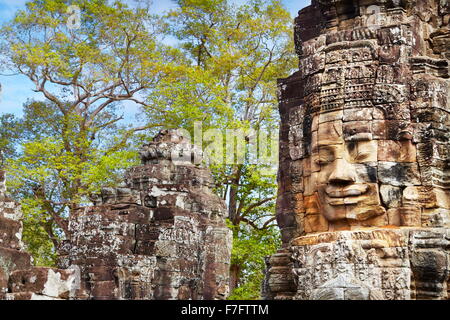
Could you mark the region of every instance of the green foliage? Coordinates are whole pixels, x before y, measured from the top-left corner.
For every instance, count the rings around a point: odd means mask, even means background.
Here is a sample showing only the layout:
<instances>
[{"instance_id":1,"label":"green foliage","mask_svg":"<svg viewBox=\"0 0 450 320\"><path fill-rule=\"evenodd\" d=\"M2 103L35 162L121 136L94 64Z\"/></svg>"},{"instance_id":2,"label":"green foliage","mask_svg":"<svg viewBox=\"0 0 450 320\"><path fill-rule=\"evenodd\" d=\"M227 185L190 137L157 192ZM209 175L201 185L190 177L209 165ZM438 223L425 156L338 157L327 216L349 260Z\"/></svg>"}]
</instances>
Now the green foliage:
<instances>
[{"instance_id":1,"label":"green foliage","mask_svg":"<svg viewBox=\"0 0 450 320\"><path fill-rule=\"evenodd\" d=\"M210 72L199 67L181 64L177 68L177 75L162 79L148 97L148 105L143 110L150 125L159 125L170 128L184 128L193 131L194 122L198 121L202 122L205 128L218 127L223 128L229 124L233 116L233 110L225 104L222 98L225 89L220 84L215 76Z\"/></svg>"},{"instance_id":2,"label":"green foliage","mask_svg":"<svg viewBox=\"0 0 450 320\"><path fill-rule=\"evenodd\" d=\"M256 300L261 299L261 285L264 278L265 262L264 258L276 252L277 248L281 245L279 230L275 226L260 230L252 228L245 224L235 225L230 225L234 233L233 241L232 264L241 266L240 273L240 280L242 284L239 287L235 288L228 299L231 300Z\"/></svg>"},{"instance_id":3,"label":"green foliage","mask_svg":"<svg viewBox=\"0 0 450 320\"><path fill-rule=\"evenodd\" d=\"M117 141L121 136L121 128L117 126L113 128L105 127L99 132L106 136L101 139L83 139L80 135L77 117L69 120L58 113L58 109L43 103L31 102L24 106L24 117L22 121L24 130L22 138L21 151L16 158L7 160L7 168L9 175L9 188L21 201L24 214L24 240L38 265L48 266L55 262L56 250L60 240L64 238L67 226L66 220L72 209L79 205L87 204L94 194L98 192L101 186L115 186L120 182L123 170L137 163L137 154L129 145ZM115 131L109 136L101 131Z\"/></svg>"},{"instance_id":4,"label":"green foliage","mask_svg":"<svg viewBox=\"0 0 450 320\"><path fill-rule=\"evenodd\" d=\"M5 158L9 158L14 157L17 153L16 148L15 150L15 145L20 139L22 131L21 124L20 120L15 117L14 115L10 114L4 114L0 116L0 150Z\"/></svg>"},{"instance_id":5,"label":"green foliage","mask_svg":"<svg viewBox=\"0 0 450 320\"><path fill-rule=\"evenodd\" d=\"M50 238L47 230L52 229L51 221L48 220L46 212L43 212L39 203L31 198L26 198L21 201L22 209L24 214L23 225L23 236L22 238L27 247L27 251L32 255L34 264L37 266L43 266L52 267L56 266L57 253L55 249L54 244Z\"/></svg>"},{"instance_id":6,"label":"green foliage","mask_svg":"<svg viewBox=\"0 0 450 320\"><path fill-rule=\"evenodd\" d=\"M66 90L66 97L71 96L72 103L94 104L95 98L112 99L115 94L117 99L130 98L131 94L147 88L158 79L157 75L164 68L161 64L161 53L155 40L156 35L144 25L156 23L146 9L130 9L119 0L111 4L104 0L79 0L73 1L57 0L35 0L27 2L26 10L19 11L13 20L1 29L2 38L1 45L2 54L6 57L5 66L28 76L36 85L36 90L42 92L46 98L59 105L61 100L54 90ZM69 5L76 5L81 9L79 29L68 29L69 14L67 12Z\"/></svg>"},{"instance_id":7,"label":"green foliage","mask_svg":"<svg viewBox=\"0 0 450 320\"><path fill-rule=\"evenodd\" d=\"M204 118L197 117L192 120L204 120L204 126L216 126L221 124L227 128L261 127L276 123L278 119L277 113L276 78L287 76L295 67L295 61L291 28L291 17L279 1L253 0L239 6L233 5L227 0L204 1L192 0L179 0L179 8L169 14L170 34L176 36L181 42L181 52L187 57L180 61L184 67L183 74L189 73L189 77L180 79L183 86L177 81L172 82L176 89L185 91L184 96L190 98L183 100L165 99L166 106L171 108L166 112L175 114L181 119L184 114L190 116L198 104L203 105ZM210 110L214 110L214 119L221 118L222 121L207 122L210 116L206 113ZM172 85L168 82L162 85L167 91ZM190 89L196 86L200 89L197 92Z\"/></svg>"}]
</instances>

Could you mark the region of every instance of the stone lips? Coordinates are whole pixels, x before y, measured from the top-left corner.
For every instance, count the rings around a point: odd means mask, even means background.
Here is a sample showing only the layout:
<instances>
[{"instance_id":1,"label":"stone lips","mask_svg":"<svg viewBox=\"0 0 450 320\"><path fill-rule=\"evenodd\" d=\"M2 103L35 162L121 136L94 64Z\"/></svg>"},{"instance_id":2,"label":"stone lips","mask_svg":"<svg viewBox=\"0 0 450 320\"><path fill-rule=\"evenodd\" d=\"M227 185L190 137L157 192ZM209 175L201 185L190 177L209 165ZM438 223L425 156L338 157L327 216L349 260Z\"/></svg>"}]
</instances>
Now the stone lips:
<instances>
[{"instance_id":1,"label":"stone lips","mask_svg":"<svg viewBox=\"0 0 450 320\"><path fill-rule=\"evenodd\" d=\"M447 299L448 265L448 231L450 219L450 141L449 24L450 12L446 1L428 0L395 2L367 1L363 3L352 1L312 1L311 6L301 9L295 21L295 42L300 69L288 78L279 80L280 140L280 161L278 177L277 221L282 233L283 248L274 256L266 261L268 266L264 294L269 299ZM407 251L407 255L397 254L398 271L383 260L392 253L379 255L381 251L390 251L392 241L360 240L360 229L375 228L379 231L366 231L372 235L397 236L396 250ZM380 285L369 284L359 276L359 266L372 267L365 257L375 249L379 276L371 275ZM332 262L300 265L297 258L303 255L307 261L316 261L315 252ZM335 251L345 251L347 246L353 254L339 258ZM383 284L386 276L386 283L402 283L395 286ZM418 233L426 240L417 240ZM323 268L323 277L316 277ZM419 247L413 243L428 243ZM345 272L339 274L340 266Z\"/></svg>"},{"instance_id":2,"label":"stone lips","mask_svg":"<svg viewBox=\"0 0 450 320\"><path fill-rule=\"evenodd\" d=\"M105 188L96 200L96 207L81 208L71 218L69 226L71 236L61 249L60 267L78 266L81 271L81 288L76 299L224 299L229 293L229 267L231 251L231 231L225 226L226 208L224 202L211 192L212 180L209 170L195 165L188 159L172 161L173 150L196 150L177 130L166 130L159 133L154 141L144 146L141 152L143 165L129 169L125 175L125 184L120 188Z\"/></svg>"},{"instance_id":3,"label":"stone lips","mask_svg":"<svg viewBox=\"0 0 450 320\"><path fill-rule=\"evenodd\" d=\"M23 246L21 241L22 223L20 222L21 214L20 209L16 203L6 195L6 173L0 169L0 299L5 299L8 292L9 281L11 273L18 270L31 268L31 256L22 250Z\"/></svg>"}]
</instances>

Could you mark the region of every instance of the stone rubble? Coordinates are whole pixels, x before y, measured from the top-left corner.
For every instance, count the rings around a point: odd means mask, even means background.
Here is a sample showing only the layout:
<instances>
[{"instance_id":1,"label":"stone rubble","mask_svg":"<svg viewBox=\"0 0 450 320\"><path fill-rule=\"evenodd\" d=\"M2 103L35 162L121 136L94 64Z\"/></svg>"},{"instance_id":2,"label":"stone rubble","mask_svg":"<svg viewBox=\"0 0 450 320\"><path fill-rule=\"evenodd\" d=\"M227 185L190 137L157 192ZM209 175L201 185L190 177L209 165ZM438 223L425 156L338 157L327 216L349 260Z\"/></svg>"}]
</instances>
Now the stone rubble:
<instances>
[{"instance_id":1,"label":"stone rubble","mask_svg":"<svg viewBox=\"0 0 450 320\"><path fill-rule=\"evenodd\" d=\"M6 176L4 171L0 170L0 300L52 300L69 299L75 292L77 275L76 270L60 270L52 268L32 267L32 257L26 251L22 239L22 212L20 206L13 200L7 196L6 189Z\"/></svg>"}]
</instances>

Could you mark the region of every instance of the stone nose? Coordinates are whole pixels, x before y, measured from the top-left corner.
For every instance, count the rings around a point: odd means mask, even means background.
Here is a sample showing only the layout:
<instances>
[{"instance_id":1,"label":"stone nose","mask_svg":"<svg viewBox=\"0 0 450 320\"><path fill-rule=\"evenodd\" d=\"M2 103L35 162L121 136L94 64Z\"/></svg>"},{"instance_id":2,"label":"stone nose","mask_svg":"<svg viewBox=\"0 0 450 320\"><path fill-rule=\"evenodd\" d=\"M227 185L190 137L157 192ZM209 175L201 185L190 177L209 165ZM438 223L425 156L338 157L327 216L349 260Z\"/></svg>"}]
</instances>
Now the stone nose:
<instances>
[{"instance_id":1,"label":"stone nose","mask_svg":"<svg viewBox=\"0 0 450 320\"><path fill-rule=\"evenodd\" d=\"M348 162L344 159L337 159L334 165L334 169L330 175L328 179L328 184L339 185L346 185L351 184L356 182L356 172L354 167Z\"/></svg>"}]
</instances>

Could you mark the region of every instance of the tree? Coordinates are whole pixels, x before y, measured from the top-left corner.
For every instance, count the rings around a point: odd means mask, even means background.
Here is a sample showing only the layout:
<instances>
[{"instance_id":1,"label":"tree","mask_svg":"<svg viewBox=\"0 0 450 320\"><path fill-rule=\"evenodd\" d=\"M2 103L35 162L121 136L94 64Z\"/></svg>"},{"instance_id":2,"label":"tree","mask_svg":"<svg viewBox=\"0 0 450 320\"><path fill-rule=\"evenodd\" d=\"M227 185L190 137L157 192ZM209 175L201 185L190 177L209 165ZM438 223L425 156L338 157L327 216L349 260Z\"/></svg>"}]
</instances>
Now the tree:
<instances>
[{"instance_id":1,"label":"tree","mask_svg":"<svg viewBox=\"0 0 450 320\"><path fill-rule=\"evenodd\" d=\"M31 101L24 105L24 116L22 120L23 131L21 147L21 151L17 158L8 161L9 184L10 188L21 201L24 214L24 234L23 238L38 264L43 265L52 265L56 257L55 248L58 248L60 240L67 234L67 219L73 209L88 202L92 194L97 193L101 186L116 186L119 182L123 169L135 164L137 160L136 153L130 145L120 142L128 130L116 124L107 126L100 130L95 140L89 141L89 145L84 149L83 154L76 154L66 148L64 144L64 135L69 134L76 135L78 131L78 119L66 122L58 109L42 102ZM70 145L85 142L81 140L74 141L69 136ZM62 126L68 131L63 133Z\"/></svg>"},{"instance_id":2,"label":"tree","mask_svg":"<svg viewBox=\"0 0 450 320\"><path fill-rule=\"evenodd\" d=\"M163 111L155 113L153 108L147 110L149 123L163 122L170 127L183 127L193 134L196 121L201 121L204 131L213 128L218 129L217 134L223 136L227 129L242 130L244 140L251 141L251 131L265 130L274 132L278 124L277 97L276 79L290 74L295 67L294 50L291 37L291 17L278 0L252 0L238 6L226 0L177 0L178 8L168 14L169 33L177 38L185 59L180 59L179 64L184 73L175 81L171 79L163 79L148 98L151 106L160 106L156 109ZM235 235L235 246L241 240L245 243L250 238L254 241L260 239L260 230L271 230L274 223L274 201L276 194L275 173L264 175L259 171L260 167L250 161L251 155L247 150L244 154L243 161L236 163L218 162L211 165L217 184L217 191L228 202L229 216ZM234 288L249 281L248 273L251 266L234 257L231 269L231 287ZM262 246L274 248L272 244L262 242ZM256 268L253 272L262 272ZM252 233L246 227L251 227ZM239 149L232 152L239 153Z\"/></svg>"},{"instance_id":3,"label":"tree","mask_svg":"<svg viewBox=\"0 0 450 320\"><path fill-rule=\"evenodd\" d=\"M234 289L229 298L231 300L256 300L260 299L261 287L264 277L265 261L263 258L272 254L278 249L281 244L279 232L277 226L272 226L260 229L254 228L246 224L242 224L238 226L232 225L230 226L236 235L233 239L232 260L233 265L241 266L241 274L240 285Z\"/></svg>"},{"instance_id":4,"label":"tree","mask_svg":"<svg viewBox=\"0 0 450 320\"><path fill-rule=\"evenodd\" d=\"M13 114L4 114L0 116L0 150L1 154L0 157L0 161L4 161L6 159L14 157L17 153L15 146L20 140L21 134L21 124L20 120L16 118ZM0 168L2 167L2 163L0 163Z\"/></svg>"},{"instance_id":5,"label":"tree","mask_svg":"<svg viewBox=\"0 0 450 320\"><path fill-rule=\"evenodd\" d=\"M116 184L121 170L135 163L136 153L131 151L128 145L134 134L150 128L156 124L140 126L123 125L123 117L120 113L120 102L125 101L140 104L145 104L141 97L164 77L170 75L172 59L177 53L160 44L157 38L159 22L146 7L129 8L119 0L111 4L105 0L31 0L26 5L26 9L18 12L13 20L0 30L0 45L3 65L7 70L25 75L35 84L35 91L42 93L44 101L29 101L24 107L25 139L22 144L22 152L16 160L9 162L9 170L14 178L11 182L12 188L20 196L25 212L25 226L37 225L35 232L28 228L24 236L32 248L51 247L44 243L45 238L57 247L61 238L68 232L67 217L79 206L87 203L101 185ZM46 251L45 264L51 263L53 253Z\"/></svg>"}]
</instances>

